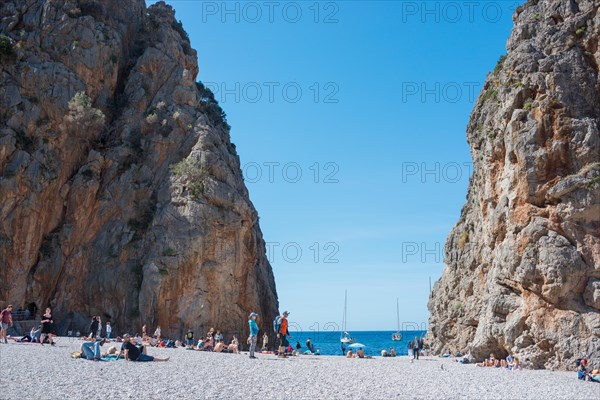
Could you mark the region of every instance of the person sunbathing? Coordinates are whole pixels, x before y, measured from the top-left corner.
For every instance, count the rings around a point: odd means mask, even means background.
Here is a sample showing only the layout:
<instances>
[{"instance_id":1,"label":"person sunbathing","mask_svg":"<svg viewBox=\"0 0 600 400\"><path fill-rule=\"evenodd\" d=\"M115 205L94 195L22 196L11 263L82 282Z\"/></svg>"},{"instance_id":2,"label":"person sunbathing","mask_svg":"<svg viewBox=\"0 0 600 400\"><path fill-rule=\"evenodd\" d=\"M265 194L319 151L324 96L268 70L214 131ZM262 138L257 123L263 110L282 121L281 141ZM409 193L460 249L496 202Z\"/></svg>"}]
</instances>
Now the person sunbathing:
<instances>
[{"instance_id":1,"label":"person sunbathing","mask_svg":"<svg viewBox=\"0 0 600 400\"><path fill-rule=\"evenodd\" d=\"M214 352L222 352L225 348L225 344L221 341L218 341L214 347Z\"/></svg>"},{"instance_id":2,"label":"person sunbathing","mask_svg":"<svg viewBox=\"0 0 600 400\"><path fill-rule=\"evenodd\" d=\"M234 336L228 348L229 351L235 354L239 354L239 343L236 337Z\"/></svg>"},{"instance_id":3,"label":"person sunbathing","mask_svg":"<svg viewBox=\"0 0 600 400\"><path fill-rule=\"evenodd\" d=\"M515 359L512 354L513 353L509 353L509 354L504 361L503 359L501 363L502 368L506 368L510 370L513 370L515 366Z\"/></svg>"},{"instance_id":4,"label":"person sunbathing","mask_svg":"<svg viewBox=\"0 0 600 400\"><path fill-rule=\"evenodd\" d=\"M123 338L123 342L120 353L117 357L118 359L122 354L126 361L147 362L169 361L169 357L165 358L159 358L147 355L146 353L146 349L143 345L141 349L137 346L132 343L129 335L125 334Z\"/></svg>"},{"instance_id":5,"label":"person sunbathing","mask_svg":"<svg viewBox=\"0 0 600 400\"><path fill-rule=\"evenodd\" d=\"M515 357L513 362L513 366L512 369L515 370L522 370L522 367L518 358Z\"/></svg>"},{"instance_id":6,"label":"person sunbathing","mask_svg":"<svg viewBox=\"0 0 600 400\"><path fill-rule=\"evenodd\" d=\"M365 358L365 354L363 349L361 348L357 351L356 356L358 358Z\"/></svg>"},{"instance_id":7,"label":"person sunbathing","mask_svg":"<svg viewBox=\"0 0 600 400\"><path fill-rule=\"evenodd\" d=\"M88 360L99 361L102 357L100 349L105 343L105 339L100 340L90 341L82 343L80 350L82 357Z\"/></svg>"},{"instance_id":8,"label":"person sunbathing","mask_svg":"<svg viewBox=\"0 0 600 400\"><path fill-rule=\"evenodd\" d=\"M509 353L507 357L504 359L500 360L501 365L500 363L501 368L506 368L510 369L513 368L508 366L510 365L513 363L514 359L512 356L512 353Z\"/></svg>"},{"instance_id":9,"label":"person sunbathing","mask_svg":"<svg viewBox=\"0 0 600 400\"><path fill-rule=\"evenodd\" d=\"M499 362L495 357L493 353L491 353L489 358L485 359L482 363L475 364L479 367L494 367L497 363L499 366Z\"/></svg>"},{"instance_id":10,"label":"person sunbathing","mask_svg":"<svg viewBox=\"0 0 600 400\"><path fill-rule=\"evenodd\" d=\"M485 364L490 367L500 367L500 362L495 356L493 353L491 353L489 359L486 359Z\"/></svg>"},{"instance_id":11,"label":"person sunbathing","mask_svg":"<svg viewBox=\"0 0 600 400\"><path fill-rule=\"evenodd\" d=\"M203 351L213 351L213 349L215 346L214 338L212 336L208 336L202 348Z\"/></svg>"},{"instance_id":12,"label":"person sunbathing","mask_svg":"<svg viewBox=\"0 0 600 400\"><path fill-rule=\"evenodd\" d=\"M349 358L353 358L354 356L354 354L351 348L350 350L348 350L346 357Z\"/></svg>"}]
</instances>

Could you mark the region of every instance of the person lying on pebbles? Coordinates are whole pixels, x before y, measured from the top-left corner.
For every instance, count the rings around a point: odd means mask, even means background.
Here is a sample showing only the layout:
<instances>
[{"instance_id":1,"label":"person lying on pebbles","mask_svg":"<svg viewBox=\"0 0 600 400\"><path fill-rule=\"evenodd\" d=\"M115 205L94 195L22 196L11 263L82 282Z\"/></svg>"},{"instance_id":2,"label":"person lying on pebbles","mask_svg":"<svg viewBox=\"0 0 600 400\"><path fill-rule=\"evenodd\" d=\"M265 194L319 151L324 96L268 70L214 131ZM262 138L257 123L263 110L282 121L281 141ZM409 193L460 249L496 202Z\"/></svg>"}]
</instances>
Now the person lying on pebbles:
<instances>
[{"instance_id":1,"label":"person lying on pebbles","mask_svg":"<svg viewBox=\"0 0 600 400\"><path fill-rule=\"evenodd\" d=\"M165 358L161 358L150 356L146 354L146 349L143 345L141 349L137 346L132 343L129 335L125 334L123 338L123 343L121 349L121 351L117 357L118 359L122 354L126 361L148 362L157 361L168 361L169 357Z\"/></svg>"},{"instance_id":2,"label":"person lying on pebbles","mask_svg":"<svg viewBox=\"0 0 600 400\"><path fill-rule=\"evenodd\" d=\"M83 342L80 349L81 351L81 358L84 358L88 360L99 361L102 357L100 349L105 343L104 339L99 340Z\"/></svg>"}]
</instances>

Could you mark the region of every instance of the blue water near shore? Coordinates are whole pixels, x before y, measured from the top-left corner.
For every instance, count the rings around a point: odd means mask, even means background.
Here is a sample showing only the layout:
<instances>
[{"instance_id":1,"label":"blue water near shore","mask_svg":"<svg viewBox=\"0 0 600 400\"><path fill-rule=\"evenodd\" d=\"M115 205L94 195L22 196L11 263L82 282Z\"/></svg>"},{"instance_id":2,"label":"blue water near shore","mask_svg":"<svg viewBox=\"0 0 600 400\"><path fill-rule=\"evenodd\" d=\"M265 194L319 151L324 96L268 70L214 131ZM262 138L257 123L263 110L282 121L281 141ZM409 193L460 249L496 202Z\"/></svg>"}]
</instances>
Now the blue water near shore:
<instances>
[{"instance_id":1,"label":"blue water near shore","mask_svg":"<svg viewBox=\"0 0 600 400\"><path fill-rule=\"evenodd\" d=\"M408 355L408 342L413 340L415 336L420 337L424 337L427 331L401 331L402 335L402 340L394 342L391 338L393 331L360 331L350 332L352 337L358 342L365 345L365 354L375 356L380 355L382 349L386 349L389 351L390 347L394 347L398 355ZM306 351L305 341L310 338L316 349L320 350L321 355L342 355L340 340L340 332L323 332L306 331L302 332L292 332L292 338L288 340L294 349L297 341L302 345L301 351Z\"/></svg>"}]
</instances>

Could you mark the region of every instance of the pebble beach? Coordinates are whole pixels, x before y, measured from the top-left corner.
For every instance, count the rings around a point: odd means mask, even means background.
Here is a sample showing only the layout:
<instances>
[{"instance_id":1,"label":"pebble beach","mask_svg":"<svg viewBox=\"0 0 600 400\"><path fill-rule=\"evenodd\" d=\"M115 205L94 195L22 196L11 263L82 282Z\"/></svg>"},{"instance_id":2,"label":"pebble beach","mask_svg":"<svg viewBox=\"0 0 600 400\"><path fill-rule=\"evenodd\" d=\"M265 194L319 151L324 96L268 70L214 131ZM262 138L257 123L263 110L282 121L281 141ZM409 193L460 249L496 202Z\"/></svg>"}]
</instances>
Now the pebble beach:
<instances>
[{"instance_id":1,"label":"pebble beach","mask_svg":"<svg viewBox=\"0 0 600 400\"><path fill-rule=\"evenodd\" d=\"M0 398L4 400L31 399L218 399L391 399L600 399L600 384L578 381L574 372L561 372L541 370L512 371L458 364L448 359L424 357L412 364L407 356L391 358L354 359L332 356L299 356L280 359L272 355L257 354L258 359L249 359L247 353L236 355L193 351L182 349L148 348L148 355L171 358L168 362L143 363L120 361L96 362L71 358L71 353L79 350L82 340L70 338L58 338L56 346L34 344L0 343ZM105 352L112 344L120 347L120 343L108 343L102 348Z\"/></svg>"}]
</instances>

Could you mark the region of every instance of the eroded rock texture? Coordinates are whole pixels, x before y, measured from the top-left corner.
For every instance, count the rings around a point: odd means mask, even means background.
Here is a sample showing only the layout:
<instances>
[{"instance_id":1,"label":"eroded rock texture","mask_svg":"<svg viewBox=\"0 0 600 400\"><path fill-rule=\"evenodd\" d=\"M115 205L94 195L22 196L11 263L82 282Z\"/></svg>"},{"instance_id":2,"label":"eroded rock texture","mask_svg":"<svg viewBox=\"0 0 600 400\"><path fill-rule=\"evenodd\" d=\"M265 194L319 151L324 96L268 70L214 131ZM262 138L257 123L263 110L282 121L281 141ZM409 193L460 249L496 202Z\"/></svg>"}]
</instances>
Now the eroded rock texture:
<instances>
[{"instance_id":1,"label":"eroded rock texture","mask_svg":"<svg viewBox=\"0 0 600 400\"><path fill-rule=\"evenodd\" d=\"M247 332L246 314L254 310L263 316L262 327L271 332L270 322L278 307L273 274L266 255L258 218L242 179L238 157L221 110L209 92L195 82L198 73L197 56L170 6L161 2L147 9L143 0L18 0L1 2L0 27L3 34L0 58L0 219L0 303L10 302L18 306L53 306L59 330L87 326L89 315L100 315L112 321L117 332L138 332L141 323L162 327L164 334L178 334L192 326L198 333L212 326L228 333Z\"/></svg>"},{"instance_id":2,"label":"eroded rock texture","mask_svg":"<svg viewBox=\"0 0 600 400\"><path fill-rule=\"evenodd\" d=\"M461 217L449 236L445 247L446 267L430 298L430 326L435 351L470 351L475 358L482 359L492 352L501 357L512 351L530 368L574 369L575 359L586 353L596 358L600 357L600 85L599 77L600 51L598 44L600 29L599 2L592 0L541 0L528 2L516 10L514 17L515 26L507 44L508 54L489 75L466 130L475 167Z\"/></svg>"}]
</instances>

